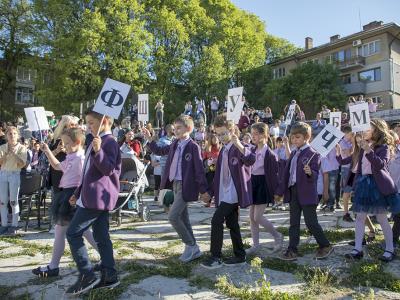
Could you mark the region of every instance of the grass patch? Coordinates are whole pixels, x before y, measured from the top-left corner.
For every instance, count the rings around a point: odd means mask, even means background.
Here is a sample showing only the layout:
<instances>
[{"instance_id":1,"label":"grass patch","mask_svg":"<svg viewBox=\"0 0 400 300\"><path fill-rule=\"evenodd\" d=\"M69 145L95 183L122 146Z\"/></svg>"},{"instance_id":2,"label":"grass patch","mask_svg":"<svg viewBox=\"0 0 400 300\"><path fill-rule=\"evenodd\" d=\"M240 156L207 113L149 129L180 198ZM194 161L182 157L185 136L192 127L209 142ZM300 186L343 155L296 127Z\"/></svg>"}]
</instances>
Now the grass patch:
<instances>
[{"instance_id":1,"label":"grass patch","mask_svg":"<svg viewBox=\"0 0 400 300\"><path fill-rule=\"evenodd\" d=\"M211 290L215 288L215 281L207 277L196 275L198 276L194 276L189 279L189 283L191 286L195 286L201 288L206 288Z\"/></svg>"},{"instance_id":2,"label":"grass patch","mask_svg":"<svg viewBox=\"0 0 400 300\"><path fill-rule=\"evenodd\" d=\"M10 237L0 237L0 241L3 241L14 245L21 246L24 250L24 255L34 256L34 255L39 253L44 254L51 253L52 251L52 245L42 245L37 243L26 241L21 239L21 236L17 235L18 236Z\"/></svg>"},{"instance_id":3,"label":"grass patch","mask_svg":"<svg viewBox=\"0 0 400 300\"><path fill-rule=\"evenodd\" d=\"M302 267L297 271L296 275L302 279L306 282L307 289L306 290L306 294L310 295L314 295L325 294L332 291L334 287L339 286L339 281L337 277L333 273L330 269L317 267Z\"/></svg>"},{"instance_id":4,"label":"grass patch","mask_svg":"<svg viewBox=\"0 0 400 300\"><path fill-rule=\"evenodd\" d=\"M299 265L293 262L288 261L284 261L276 258L270 257L268 257L263 259L261 266L264 268L270 268L268 269L274 270L291 273L295 273L299 269Z\"/></svg>"},{"instance_id":5,"label":"grass patch","mask_svg":"<svg viewBox=\"0 0 400 300\"><path fill-rule=\"evenodd\" d=\"M260 258L254 258L251 263L252 269L256 271L260 274L260 279L256 281L256 288L247 285L240 287L235 286L226 276L222 276L217 279L216 288L222 293L227 296L242 300L263 300L267 299L276 300L297 300L304 299L300 295L283 292L272 291L270 284L266 279L266 276L262 268L262 262Z\"/></svg>"},{"instance_id":6,"label":"grass patch","mask_svg":"<svg viewBox=\"0 0 400 300\"><path fill-rule=\"evenodd\" d=\"M355 236L355 233L353 229L339 230L335 230L327 229L329 230L324 230L324 233L326 237L331 243L336 243L345 240L354 240Z\"/></svg>"},{"instance_id":7,"label":"grass patch","mask_svg":"<svg viewBox=\"0 0 400 300\"><path fill-rule=\"evenodd\" d=\"M374 287L383 289L388 290L394 292L400 292L400 279L396 277L390 273L384 270L384 267L381 262L375 261L362 261L353 263L350 267L350 275L345 279L345 283L350 286L357 286Z\"/></svg>"}]
</instances>

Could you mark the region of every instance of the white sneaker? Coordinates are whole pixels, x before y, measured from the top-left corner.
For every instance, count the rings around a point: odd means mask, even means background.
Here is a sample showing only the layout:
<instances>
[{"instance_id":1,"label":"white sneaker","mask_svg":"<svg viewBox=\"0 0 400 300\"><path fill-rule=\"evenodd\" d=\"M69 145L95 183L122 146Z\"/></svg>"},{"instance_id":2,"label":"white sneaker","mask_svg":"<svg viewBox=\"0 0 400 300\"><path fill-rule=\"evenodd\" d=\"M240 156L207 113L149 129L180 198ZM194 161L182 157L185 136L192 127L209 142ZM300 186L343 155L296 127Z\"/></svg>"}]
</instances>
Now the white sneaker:
<instances>
[{"instance_id":1,"label":"white sneaker","mask_svg":"<svg viewBox=\"0 0 400 300\"><path fill-rule=\"evenodd\" d=\"M185 245L185 248L182 254L179 258L180 261L182 261L187 257L189 256L189 253L191 246Z\"/></svg>"},{"instance_id":2,"label":"white sneaker","mask_svg":"<svg viewBox=\"0 0 400 300\"><path fill-rule=\"evenodd\" d=\"M184 257L180 258L180 260L184 263L186 263L196 259L200 257L201 257L202 253L200 250L199 246L196 244L193 246L189 246L188 255Z\"/></svg>"},{"instance_id":3,"label":"white sneaker","mask_svg":"<svg viewBox=\"0 0 400 300\"><path fill-rule=\"evenodd\" d=\"M280 233L279 232L279 236L275 241L274 248L273 246L272 252L276 252L281 250L283 245L284 236Z\"/></svg>"},{"instance_id":4,"label":"white sneaker","mask_svg":"<svg viewBox=\"0 0 400 300\"><path fill-rule=\"evenodd\" d=\"M260 248L260 245L256 245L258 246L253 246L245 250L246 254L246 255L250 255L254 254L258 252Z\"/></svg>"}]
</instances>

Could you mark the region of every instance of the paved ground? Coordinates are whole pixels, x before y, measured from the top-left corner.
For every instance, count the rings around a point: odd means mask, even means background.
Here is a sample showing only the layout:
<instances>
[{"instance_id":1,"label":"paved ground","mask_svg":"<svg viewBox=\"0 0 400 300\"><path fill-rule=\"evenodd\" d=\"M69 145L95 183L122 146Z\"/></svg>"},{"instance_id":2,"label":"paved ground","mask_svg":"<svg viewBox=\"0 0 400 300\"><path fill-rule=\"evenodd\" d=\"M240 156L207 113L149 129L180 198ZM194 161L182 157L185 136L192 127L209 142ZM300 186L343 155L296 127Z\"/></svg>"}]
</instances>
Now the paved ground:
<instances>
[{"instance_id":1,"label":"paved ground","mask_svg":"<svg viewBox=\"0 0 400 300\"><path fill-rule=\"evenodd\" d=\"M256 283L262 276L251 268L249 262L246 266L236 267L226 267L213 271L205 270L199 265L199 261L186 265L180 264L177 259L183 247L169 224L165 212L148 198L147 201L152 212L152 220L148 223L126 217L121 227L112 224L111 232L116 257L122 281L121 287L111 292L103 293L94 293L85 297L91 299L229 299L229 293L215 287L215 280L225 274L233 285L254 288ZM266 233L261 233L262 250L257 255L263 259L263 270L273 292L287 292L291 294L302 294L301 298L330 299L362 299L370 297L376 299L400 299L400 293L395 293L387 290L400 290L400 286L380 289L374 286L382 287L382 283L374 283L374 276L366 285L371 286L366 288L357 283L352 286L348 282L321 290L326 281L311 284L304 275L309 267L318 267L322 270L327 270L336 277L346 279L355 267L343 259L343 254L353 249L347 243L352 237L352 224L341 221L342 211L325 215L319 214L320 223L330 234L335 243L334 253L327 259L322 261L314 261L315 241L304 232L301 241L301 256L296 263L280 263L270 249L273 243L272 237ZM68 248L62 260L60 277L52 279L38 279L31 274L31 269L37 266L46 264L51 257L52 233L32 229L17 238L0 238L0 296L6 299L64 299L64 290L76 280L77 273ZM204 207L199 203L192 203L189 208L194 231L202 250L207 253L210 237L210 222L214 209ZM267 210L266 215L285 235L285 245L287 242L288 212ZM241 210L240 217L243 236L247 247L251 244L248 216L248 210ZM394 281L400 274L400 260L396 260L383 269ZM377 244L367 249L366 261L371 261L371 266L379 250ZM228 254L230 250L229 232L225 231L224 253ZM92 248L89 255L96 262L99 257Z\"/></svg>"}]
</instances>

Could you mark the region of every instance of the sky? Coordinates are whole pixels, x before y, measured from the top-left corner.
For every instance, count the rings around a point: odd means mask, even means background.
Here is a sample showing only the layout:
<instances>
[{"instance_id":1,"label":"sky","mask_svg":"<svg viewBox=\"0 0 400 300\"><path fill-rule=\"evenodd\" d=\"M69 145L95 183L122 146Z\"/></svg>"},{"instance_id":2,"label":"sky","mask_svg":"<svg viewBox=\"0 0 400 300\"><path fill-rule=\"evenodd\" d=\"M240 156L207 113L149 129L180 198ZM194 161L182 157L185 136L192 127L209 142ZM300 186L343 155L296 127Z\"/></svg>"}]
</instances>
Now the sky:
<instances>
[{"instance_id":1,"label":"sky","mask_svg":"<svg viewBox=\"0 0 400 300\"><path fill-rule=\"evenodd\" d=\"M400 24L400 0L310 0L231 0L235 5L260 17L266 24L266 28L267 32L274 35L288 40L299 47L304 47L304 39L308 36L313 38L314 47L329 42L329 37L338 34L342 37L360 31L360 18L361 20L361 26L376 20L386 23L393 22Z\"/></svg>"}]
</instances>

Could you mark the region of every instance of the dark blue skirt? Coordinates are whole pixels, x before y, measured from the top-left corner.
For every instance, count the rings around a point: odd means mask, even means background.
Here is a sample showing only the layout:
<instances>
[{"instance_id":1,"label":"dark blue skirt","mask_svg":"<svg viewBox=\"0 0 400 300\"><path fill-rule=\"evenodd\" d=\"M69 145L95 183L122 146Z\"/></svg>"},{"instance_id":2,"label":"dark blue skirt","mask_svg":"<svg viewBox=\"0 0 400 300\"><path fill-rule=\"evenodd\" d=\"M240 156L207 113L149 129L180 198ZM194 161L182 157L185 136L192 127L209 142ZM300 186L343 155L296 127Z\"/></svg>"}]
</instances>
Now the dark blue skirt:
<instances>
[{"instance_id":1,"label":"dark blue skirt","mask_svg":"<svg viewBox=\"0 0 400 300\"><path fill-rule=\"evenodd\" d=\"M266 184L265 175L253 175L251 176L252 188L252 196L253 204L256 205L264 204L273 203L273 198L271 197Z\"/></svg>"},{"instance_id":2,"label":"dark blue skirt","mask_svg":"<svg viewBox=\"0 0 400 300\"><path fill-rule=\"evenodd\" d=\"M364 176L359 176L356 181L355 186L353 204L353 211L357 213L357 212L361 212L371 214L380 214L389 212L396 213L400 212L400 198L399 194L394 194L385 196L380 192L374 179L372 175L366 175Z\"/></svg>"},{"instance_id":3,"label":"dark blue skirt","mask_svg":"<svg viewBox=\"0 0 400 300\"><path fill-rule=\"evenodd\" d=\"M69 199L73 194L76 189L75 187L73 188L66 188L55 194L51 206L51 211L54 223L59 225L64 226L68 225L72 219L74 215L76 208L71 206L69 203Z\"/></svg>"}]
</instances>

